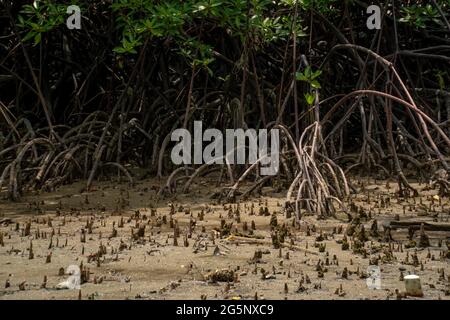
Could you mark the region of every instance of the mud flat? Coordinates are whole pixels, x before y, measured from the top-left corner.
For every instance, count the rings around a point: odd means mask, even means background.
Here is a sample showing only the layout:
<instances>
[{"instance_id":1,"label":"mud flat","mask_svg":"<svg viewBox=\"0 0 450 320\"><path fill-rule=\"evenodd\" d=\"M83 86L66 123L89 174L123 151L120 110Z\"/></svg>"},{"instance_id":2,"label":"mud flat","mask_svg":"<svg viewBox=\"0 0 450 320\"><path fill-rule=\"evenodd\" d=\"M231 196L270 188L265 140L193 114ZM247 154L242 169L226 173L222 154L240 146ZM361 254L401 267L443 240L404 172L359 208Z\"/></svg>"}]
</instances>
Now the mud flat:
<instances>
[{"instance_id":1,"label":"mud flat","mask_svg":"<svg viewBox=\"0 0 450 320\"><path fill-rule=\"evenodd\" d=\"M188 194L177 193L173 198L157 199L157 193L164 180L141 180L132 187L125 183L100 182L89 193L83 192L84 181L61 187L53 193L29 193L15 203L4 200L0 201L0 299L281 299L450 299L449 220L450 202L424 184L412 183L420 191L420 198L398 198L393 182L353 177L352 181L357 190L346 202L349 215L343 212L323 221L305 213L299 223L294 222L294 213L285 206L285 192L264 186L257 195L231 203L221 203L213 196L220 188L213 179L199 179ZM81 267L81 290L57 289L58 284L68 279L67 268L72 265ZM406 297L403 277L410 274L420 275L424 297ZM380 269L380 288L373 290L367 286L368 265Z\"/></svg>"}]
</instances>

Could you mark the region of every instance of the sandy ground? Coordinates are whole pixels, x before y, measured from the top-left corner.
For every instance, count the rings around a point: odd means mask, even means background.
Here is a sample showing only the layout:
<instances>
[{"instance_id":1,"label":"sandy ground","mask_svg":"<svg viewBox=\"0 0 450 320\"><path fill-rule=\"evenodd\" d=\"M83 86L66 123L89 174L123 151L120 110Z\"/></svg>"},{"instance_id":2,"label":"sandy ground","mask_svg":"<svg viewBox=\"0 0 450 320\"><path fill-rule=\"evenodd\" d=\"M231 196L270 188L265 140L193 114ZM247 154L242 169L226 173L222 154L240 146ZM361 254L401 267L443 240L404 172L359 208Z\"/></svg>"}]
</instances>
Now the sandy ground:
<instances>
[{"instance_id":1,"label":"sandy ground","mask_svg":"<svg viewBox=\"0 0 450 320\"><path fill-rule=\"evenodd\" d=\"M293 227L293 217L287 219L284 207L286 190L278 194L271 187L263 187L262 194L236 204L220 204L210 196L219 189L214 179L199 179L189 194L182 194L180 190L175 197L156 200L157 191L164 180L142 180L132 187L124 183L110 182L98 182L91 193L82 192L85 183L81 181L58 189L51 193L29 193L16 203L0 201L0 228L4 244L0 248L0 299L128 299L302 299L398 299L406 288L400 276L412 273L420 276L425 297L408 299L450 299L449 283L450 267L446 243L450 238L450 232L426 232L430 242L429 248L408 247L407 230L392 230L392 244L383 241L383 223L394 219L397 213L401 222L410 219L448 223L450 205L448 199L433 198L437 190L426 190L426 185L413 184L421 191L421 197L405 199L395 197L395 183L364 178L352 180L359 191L350 201L366 219L361 219L369 239L364 245L365 253L353 253L354 243L351 236L347 236L350 248L342 251L342 240L348 226L346 215L319 221L313 216L303 216L301 224ZM69 274L59 275L60 269L82 264L90 278L80 286L82 290L56 289L57 284L67 279ZM278 228L285 222L288 232L282 250L273 247L270 221L276 217ZM381 272L381 289L370 290L366 284L367 266L378 262ZM214 271L229 269L232 282L214 281ZM230 233L244 237L220 236L222 218L227 223L234 222ZM381 238L369 236L369 230L376 218ZM171 226L170 217L179 230L178 245L174 246L174 230ZM138 227L145 228L143 236L138 234ZM418 244L419 232L415 232L414 239ZM269 215L259 215L267 207ZM215 275L229 275L221 271ZM253 221L255 229L250 235Z\"/></svg>"}]
</instances>

